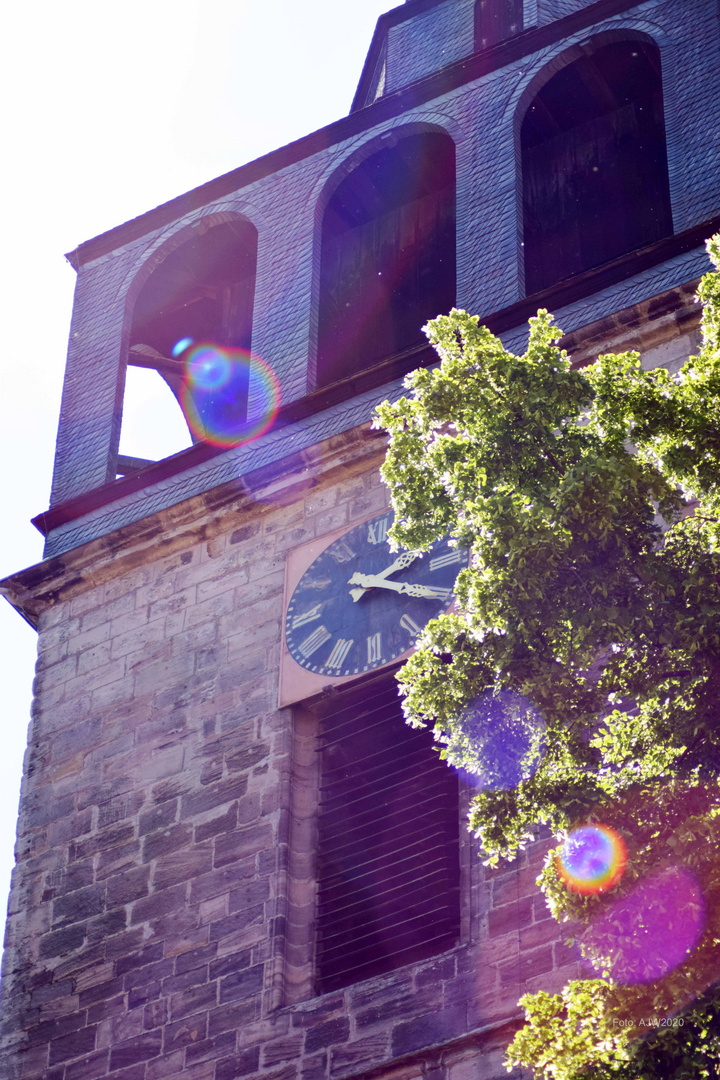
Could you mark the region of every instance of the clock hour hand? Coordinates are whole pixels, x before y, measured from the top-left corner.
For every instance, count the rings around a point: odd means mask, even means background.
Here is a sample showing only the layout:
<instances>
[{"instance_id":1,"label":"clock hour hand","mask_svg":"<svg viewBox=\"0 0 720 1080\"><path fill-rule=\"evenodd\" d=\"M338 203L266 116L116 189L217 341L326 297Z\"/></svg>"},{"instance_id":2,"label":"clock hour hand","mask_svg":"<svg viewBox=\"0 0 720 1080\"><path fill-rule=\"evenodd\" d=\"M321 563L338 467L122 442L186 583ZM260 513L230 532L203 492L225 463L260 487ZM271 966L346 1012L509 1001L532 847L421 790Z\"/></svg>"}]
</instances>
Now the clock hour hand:
<instances>
[{"instance_id":1,"label":"clock hour hand","mask_svg":"<svg viewBox=\"0 0 720 1080\"><path fill-rule=\"evenodd\" d=\"M398 556L393 563L375 576L379 578L386 578L393 573L399 570L407 568L418 558L424 553L419 550L411 550ZM368 590L364 589L351 590L355 603ZM356 574L347 582L350 584L358 584L355 579L359 576Z\"/></svg>"},{"instance_id":2,"label":"clock hour hand","mask_svg":"<svg viewBox=\"0 0 720 1080\"><path fill-rule=\"evenodd\" d=\"M386 580L382 575L367 575L360 573L355 573L348 583L363 587L351 590L351 594L355 603L362 596L367 589L375 587L388 589L403 594L423 598L449 600L452 593L452 589L443 589L419 584L401 583Z\"/></svg>"}]
</instances>

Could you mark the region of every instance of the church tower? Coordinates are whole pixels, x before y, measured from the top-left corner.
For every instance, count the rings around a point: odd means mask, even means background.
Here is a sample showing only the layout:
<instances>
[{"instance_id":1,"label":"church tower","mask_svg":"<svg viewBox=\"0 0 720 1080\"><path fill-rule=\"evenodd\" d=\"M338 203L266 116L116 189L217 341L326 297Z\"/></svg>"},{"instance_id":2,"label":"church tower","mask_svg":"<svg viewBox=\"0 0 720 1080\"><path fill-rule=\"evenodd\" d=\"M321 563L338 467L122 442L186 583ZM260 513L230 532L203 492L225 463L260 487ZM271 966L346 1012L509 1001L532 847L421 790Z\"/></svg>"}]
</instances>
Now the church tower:
<instances>
[{"instance_id":1,"label":"church tower","mask_svg":"<svg viewBox=\"0 0 720 1080\"><path fill-rule=\"evenodd\" d=\"M464 824L470 793L434 753L429 735L404 726L392 675L426 621L448 606L460 556L446 545L405 561L387 550L388 498L379 478L385 438L370 425L376 403L400 396L405 373L437 361L419 327L456 305L478 315L512 350L522 350L529 318L542 306L554 312L578 363L607 351L639 348L649 363L677 367L698 344L697 280L709 267L703 241L720 228L717 142L719 10L714 0L408 0L379 18L350 115L82 244L70 255L77 281L50 507L35 520L46 539L45 560L4 580L3 593L39 631L39 656L3 964L2 1075L11 1080L319 1080L499 1077L524 991L558 989L579 970L535 886L540 849L495 872L484 868ZM187 448L158 462L119 452L124 405L137 369L149 371L187 421Z\"/></svg>"}]
</instances>

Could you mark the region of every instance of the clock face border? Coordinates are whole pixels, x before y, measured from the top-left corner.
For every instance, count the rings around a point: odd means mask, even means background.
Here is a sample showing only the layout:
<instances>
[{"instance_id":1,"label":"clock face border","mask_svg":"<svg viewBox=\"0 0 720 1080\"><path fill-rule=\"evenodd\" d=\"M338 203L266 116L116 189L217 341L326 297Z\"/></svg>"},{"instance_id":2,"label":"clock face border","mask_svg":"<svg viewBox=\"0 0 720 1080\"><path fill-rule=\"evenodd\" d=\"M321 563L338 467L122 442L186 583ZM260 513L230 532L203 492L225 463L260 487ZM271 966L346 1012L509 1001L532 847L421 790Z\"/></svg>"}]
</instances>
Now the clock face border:
<instances>
[{"instance_id":1,"label":"clock face border","mask_svg":"<svg viewBox=\"0 0 720 1080\"><path fill-rule=\"evenodd\" d=\"M384 510L380 509L290 550L286 558L284 591L282 613L282 627L278 700L278 707L285 707L318 695L326 688L340 686L381 672L404 662L415 651L412 644L402 653L366 671L335 676L310 670L296 661L289 650L286 638L286 623L288 607L299 583L307 570L334 542L345 536L354 529L391 511L392 507L388 506ZM388 548L388 557L393 557Z\"/></svg>"}]
</instances>

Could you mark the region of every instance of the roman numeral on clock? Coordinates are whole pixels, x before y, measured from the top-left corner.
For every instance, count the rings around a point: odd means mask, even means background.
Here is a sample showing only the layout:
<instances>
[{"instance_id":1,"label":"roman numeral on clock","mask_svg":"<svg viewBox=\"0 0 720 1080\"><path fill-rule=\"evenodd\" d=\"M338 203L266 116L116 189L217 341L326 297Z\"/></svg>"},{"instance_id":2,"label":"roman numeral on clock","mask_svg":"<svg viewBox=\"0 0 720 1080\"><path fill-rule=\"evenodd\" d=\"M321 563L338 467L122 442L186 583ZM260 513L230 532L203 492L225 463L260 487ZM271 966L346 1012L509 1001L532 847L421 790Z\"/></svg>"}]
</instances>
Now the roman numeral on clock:
<instances>
[{"instance_id":1,"label":"roman numeral on clock","mask_svg":"<svg viewBox=\"0 0 720 1080\"><path fill-rule=\"evenodd\" d=\"M420 634L422 629L406 612L399 620L401 627L413 635L416 636Z\"/></svg>"},{"instance_id":2,"label":"roman numeral on clock","mask_svg":"<svg viewBox=\"0 0 720 1080\"><path fill-rule=\"evenodd\" d=\"M427 597L440 600L444 602L449 602L453 594L452 588L441 588L433 586L427 586Z\"/></svg>"},{"instance_id":3,"label":"roman numeral on clock","mask_svg":"<svg viewBox=\"0 0 720 1080\"><path fill-rule=\"evenodd\" d=\"M339 638L324 665L327 668L340 668L344 661L354 642L354 639L345 639Z\"/></svg>"},{"instance_id":4,"label":"roman numeral on clock","mask_svg":"<svg viewBox=\"0 0 720 1080\"><path fill-rule=\"evenodd\" d=\"M345 540L336 542L331 548L330 553L336 564L342 564L355 558L357 553L351 548Z\"/></svg>"},{"instance_id":5,"label":"roman numeral on clock","mask_svg":"<svg viewBox=\"0 0 720 1080\"><path fill-rule=\"evenodd\" d=\"M312 654L330 639L332 635L328 632L325 626L322 625L317 628L299 644L298 649L301 654L307 659Z\"/></svg>"},{"instance_id":6,"label":"roman numeral on clock","mask_svg":"<svg viewBox=\"0 0 720 1080\"><path fill-rule=\"evenodd\" d=\"M444 554L430 559L429 567L431 572L441 568L461 561L461 554L458 549L454 549Z\"/></svg>"},{"instance_id":7,"label":"roman numeral on clock","mask_svg":"<svg viewBox=\"0 0 720 1080\"><path fill-rule=\"evenodd\" d=\"M321 616L323 604L322 603L318 603L306 611L296 616L292 620L292 629L295 629L308 623L314 621Z\"/></svg>"},{"instance_id":8,"label":"roman numeral on clock","mask_svg":"<svg viewBox=\"0 0 720 1080\"><path fill-rule=\"evenodd\" d=\"M381 661L382 654L381 633L379 632L367 638L367 661L369 665Z\"/></svg>"},{"instance_id":9,"label":"roman numeral on clock","mask_svg":"<svg viewBox=\"0 0 720 1080\"><path fill-rule=\"evenodd\" d=\"M369 543L376 545L384 542L387 537L387 532L389 525L389 518L386 517L376 522L369 523L368 528L368 534L367 538Z\"/></svg>"}]
</instances>

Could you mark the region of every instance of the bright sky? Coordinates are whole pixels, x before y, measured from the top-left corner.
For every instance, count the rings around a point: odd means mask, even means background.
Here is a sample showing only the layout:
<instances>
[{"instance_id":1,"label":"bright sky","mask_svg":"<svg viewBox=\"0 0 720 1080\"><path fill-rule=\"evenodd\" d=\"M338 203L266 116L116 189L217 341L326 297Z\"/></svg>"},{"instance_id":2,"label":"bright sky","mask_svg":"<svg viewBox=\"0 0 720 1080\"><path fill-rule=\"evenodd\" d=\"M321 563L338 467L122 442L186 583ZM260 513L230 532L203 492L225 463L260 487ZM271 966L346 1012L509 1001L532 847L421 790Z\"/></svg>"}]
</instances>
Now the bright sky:
<instances>
[{"instance_id":1,"label":"bright sky","mask_svg":"<svg viewBox=\"0 0 720 1080\"><path fill-rule=\"evenodd\" d=\"M6 224L2 276L6 346L0 369L0 497L4 526L0 540L0 578L41 560L42 541L29 519L47 507L75 273L62 256L78 244L181 193L347 114L378 15L397 5L390 0L262 0L129 0L113 4L91 0L41 0L10 5L2 19L6 47L0 71L0 135L5 161L2 180ZM0 761L0 909L4 916L11 869L23 751L25 747L36 644L36 633L0 599L0 656L2 665L4 746ZM153 456L152 446L132 446L140 456ZM167 435L184 445L182 431Z\"/></svg>"}]
</instances>

